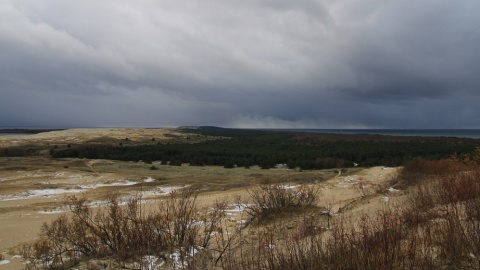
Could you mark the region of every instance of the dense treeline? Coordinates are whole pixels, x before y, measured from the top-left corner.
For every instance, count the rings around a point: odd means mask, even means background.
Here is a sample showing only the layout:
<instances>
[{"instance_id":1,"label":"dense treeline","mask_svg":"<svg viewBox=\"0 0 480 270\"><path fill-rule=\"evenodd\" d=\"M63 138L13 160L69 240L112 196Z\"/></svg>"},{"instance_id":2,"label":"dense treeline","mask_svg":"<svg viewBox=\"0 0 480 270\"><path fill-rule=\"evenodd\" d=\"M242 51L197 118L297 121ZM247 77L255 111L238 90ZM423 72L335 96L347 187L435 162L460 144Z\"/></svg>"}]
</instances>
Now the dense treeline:
<instances>
[{"instance_id":1,"label":"dense treeline","mask_svg":"<svg viewBox=\"0 0 480 270\"><path fill-rule=\"evenodd\" d=\"M219 165L227 167L246 167L254 165L258 165L264 168L270 168L278 164L287 164L289 168L316 169L351 167L356 163L362 166L384 165L389 166L399 166L412 159L418 157L429 159L438 159L451 156L465 157L474 153L476 148L480 146L480 140L461 138L405 137L397 136L325 134L285 132L273 132L253 130L246 130L224 129L208 127L197 129L185 129L185 132L218 137L221 139L192 144L184 143L131 146L94 145L86 146L80 146L59 150L52 151L52 156L56 158L72 157L76 158L107 159L130 161L160 161L174 165L185 163L196 166L211 165Z\"/></svg>"}]
</instances>

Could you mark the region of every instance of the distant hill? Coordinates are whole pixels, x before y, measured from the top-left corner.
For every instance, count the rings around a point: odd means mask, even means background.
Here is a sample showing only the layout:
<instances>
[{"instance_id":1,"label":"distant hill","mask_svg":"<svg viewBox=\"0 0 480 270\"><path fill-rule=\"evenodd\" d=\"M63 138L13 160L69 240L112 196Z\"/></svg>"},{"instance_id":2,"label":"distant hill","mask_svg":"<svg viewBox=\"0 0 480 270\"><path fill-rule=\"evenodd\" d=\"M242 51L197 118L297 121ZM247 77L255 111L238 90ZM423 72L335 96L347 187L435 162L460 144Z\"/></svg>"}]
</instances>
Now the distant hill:
<instances>
[{"instance_id":1,"label":"distant hill","mask_svg":"<svg viewBox=\"0 0 480 270\"><path fill-rule=\"evenodd\" d=\"M46 132L64 130L62 129L0 129L0 133L9 134L36 134Z\"/></svg>"}]
</instances>

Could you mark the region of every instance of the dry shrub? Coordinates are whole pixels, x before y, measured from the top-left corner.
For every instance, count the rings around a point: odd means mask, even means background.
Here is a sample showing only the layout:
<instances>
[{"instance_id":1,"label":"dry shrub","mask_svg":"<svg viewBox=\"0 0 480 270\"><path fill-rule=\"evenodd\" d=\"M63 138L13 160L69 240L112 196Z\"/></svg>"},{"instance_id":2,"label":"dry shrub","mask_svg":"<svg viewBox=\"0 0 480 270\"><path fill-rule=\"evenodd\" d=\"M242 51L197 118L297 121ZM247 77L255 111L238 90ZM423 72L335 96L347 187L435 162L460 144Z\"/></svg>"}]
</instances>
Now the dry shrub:
<instances>
[{"instance_id":1,"label":"dry shrub","mask_svg":"<svg viewBox=\"0 0 480 270\"><path fill-rule=\"evenodd\" d=\"M439 254L441 258L450 264L460 267L480 269L480 171L473 172L467 172L441 178L439 181L439 192L442 205L443 215L441 219L435 220L434 227L435 229L434 240L439 249Z\"/></svg>"},{"instance_id":2,"label":"dry shrub","mask_svg":"<svg viewBox=\"0 0 480 270\"><path fill-rule=\"evenodd\" d=\"M331 237L326 242L326 255L324 258L325 269L412 269L415 265L416 239L410 232L403 221L400 214L395 211L386 210L378 213L372 217L364 215L356 225L352 227L351 222L347 219L340 219L334 226Z\"/></svg>"},{"instance_id":3,"label":"dry shrub","mask_svg":"<svg viewBox=\"0 0 480 270\"><path fill-rule=\"evenodd\" d=\"M77 264L82 260L114 258L118 265L124 267L127 261L141 261L144 256L154 254L161 257L168 262L167 255L176 252L180 254L180 258L182 265L189 265L193 259L192 250L200 247L207 248L210 243L210 235L218 226L224 216L223 212L225 204L216 204L212 211L206 212L201 215L196 203L196 193L191 191L176 193L171 193L168 199L159 205L158 210L147 213L144 209L141 197L134 197L122 202L117 195L110 195L106 206L94 211L87 203L85 199L71 198L71 218L62 215L49 224L45 223L42 227L38 240L23 247L23 256L27 263L26 269L67 269Z\"/></svg>"},{"instance_id":4,"label":"dry shrub","mask_svg":"<svg viewBox=\"0 0 480 270\"><path fill-rule=\"evenodd\" d=\"M419 256L426 265L448 266L461 268L480 269L480 171L476 169L469 171L459 171L447 174L440 174L435 178L416 187L410 194L407 205L404 209L403 217L408 226L419 231L417 233L424 243L424 247L418 251L426 253Z\"/></svg>"},{"instance_id":5,"label":"dry shrub","mask_svg":"<svg viewBox=\"0 0 480 270\"><path fill-rule=\"evenodd\" d=\"M304 215L300 223L296 228L292 235L294 239L305 239L303 238L314 236L323 231L327 229L328 229L328 224L326 227L322 227L321 224L320 216L315 214L313 215Z\"/></svg>"},{"instance_id":6,"label":"dry shrub","mask_svg":"<svg viewBox=\"0 0 480 270\"><path fill-rule=\"evenodd\" d=\"M243 252L252 255L246 259L238 254L242 249L231 250L224 260L224 269L238 269L253 270L266 269L270 270L293 269L406 269L419 268L419 263L416 259L417 243L416 237L411 235L409 230L404 224L401 216L395 212L380 212L374 218L365 216L352 227L353 220L345 218L339 218L331 231L320 233L311 233L298 238L298 229L283 238L275 237L273 231L267 230L257 232L260 236L256 242L251 243L252 247L243 247ZM308 226L309 220L306 220Z\"/></svg>"},{"instance_id":7,"label":"dry shrub","mask_svg":"<svg viewBox=\"0 0 480 270\"><path fill-rule=\"evenodd\" d=\"M425 180L440 176L452 174L464 171L467 171L471 169L471 165L465 163L456 159L451 158L447 159L435 160L427 160L418 158L411 161L406 164L399 175L399 179L404 186L408 186L421 183Z\"/></svg>"},{"instance_id":8,"label":"dry shrub","mask_svg":"<svg viewBox=\"0 0 480 270\"><path fill-rule=\"evenodd\" d=\"M253 202L253 206L248 207L247 210L248 214L253 218L260 220L273 213L283 212L287 210L295 209L312 206L318 201L320 192L318 188L310 185L303 185L297 188L291 188L281 184L271 184L267 183L258 188L249 190L250 196Z\"/></svg>"},{"instance_id":9,"label":"dry shrub","mask_svg":"<svg viewBox=\"0 0 480 270\"><path fill-rule=\"evenodd\" d=\"M344 216L336 217L330 229L317 231L321 220L306 216L298 227L286 237L275 237L272 231L263 232L264 237L259 237L257 242L251 243L247 251L254 255L246 261L239 259L238 251L231 250L226 259L225 269L379 269L480 269L480 171L451 160L439 162L427 162L421 171L422 177L430 177L429 181L424 181L413 187L407 198L407 203L390 207L371 216L365 215L358 220L349 219ZM269 194L275 192L285 197L284 193L274 188L265 188L255 193L257 198L268 200Z\"/></svg>"}]
</instances>

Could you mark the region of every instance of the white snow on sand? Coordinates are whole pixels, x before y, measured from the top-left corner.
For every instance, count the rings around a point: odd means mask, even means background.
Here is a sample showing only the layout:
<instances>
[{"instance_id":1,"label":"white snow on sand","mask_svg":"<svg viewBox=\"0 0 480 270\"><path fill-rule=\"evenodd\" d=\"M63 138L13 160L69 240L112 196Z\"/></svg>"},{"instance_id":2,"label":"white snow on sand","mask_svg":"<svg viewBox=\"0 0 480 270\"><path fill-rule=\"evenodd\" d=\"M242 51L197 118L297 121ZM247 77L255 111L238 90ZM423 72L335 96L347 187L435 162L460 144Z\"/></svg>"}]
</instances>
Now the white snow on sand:
<instances>
[{"instance_id":1,"label":"white snow on sand","mask_svg":"<svg viewBox=\"0 0 480 270\"><path fill-rule=\"evenodd\" d=\"M59 188L61 189L45 189L31 190L27 192L27 196L30 197L41 197L41 196L45 197L57 195L72 193L78 193L84 191L83 189L63 189Z\"/></svg>"},{"instance_id":2,"label":"white snow on sand","mask_svg":"<svg viewBox=\"0 0 480 270\"><path fill-rule=\"evenodd\" d=\"M247 208L255 205L253 204L232 204L227 206L229 207L224 211L227 212L231 212L235 213L242 212Z\"/></svg>"},{"instance_id":3,"label":"white snow on sand","mask_svg":"<svg viewBox=\"0 0 480 270\"><path fill-rule=\"evenodd\" d=\"M155 179L151 177L147 177L146 179L142 180L142 181L147 183L150 182L154 182L155 180Z\"/></svg>"},{"instance_id":4,"label":"white snow on sand","mask_svg":"<svg viewBox=\"0 0 480 270\"><path fill-rule=\"evenodd\" d=\"M400 190L398 190L392 187L391 186L388 190L389 192L394 193L400 192Z\"/></svg>"},{"instance_id":5,"label":"white snow on sand","mask_svg":"<svg viewBox=\"0 0 480 270\"><path fill-rule=\"evenodd\" d=\"M279 187L286 190L299 188L301 186L299 185L280 185Z\"/></svg>"},{"instance_id":6,"label":"white snow on sand","mask_svg":"<svg viewBox=\"0 0 480 270\"><path fill-rule=\"evenodd\" d=\"M105 183L93 184L89 185L85 185L79 186L83 189L95 189L100 187L104 187L121 186L129 186L137 184L137 182L131 181L124 181L122 182Z\"/></svg>"},{"instance_id":7,"label":"white snow on sand","mask_svg":"<svg viewBox=\"0 0 480 270\"><path fill-rule=\"evenodd\" d=\"M60 210L44 210L42 211L38 211L39 214L57 214L65 212L66 211Z\"/></svg>"},{"instance_id":8,"label":"white snow on sand","mask_svg":"<svg viewBox=\"0 0 480 270\"><path fill-rule=\"evenodd\" d=\"M26 192L21 193L17 195L6 195L0 196L0 201L4 201L19 200L34 198L41 197L48 197L66 194L85 192L85 191L103 187L125 186L129 186L137 184L137 182L131 181L124 181L120 182L104 183L77 186L73 188L61 188L55 189L51 188L30 190Z\"/></svg>"},{"instance_id":9,"label":"white snow on sand","mask_svg":"<svg viewBox=\"0 0 480 270\"><path fill-rule=\"evenodd\" d=\"M142 190L141 195L145 197L154 196L167 195L173 192L181 189L185 187L179 186L165 186L163 187L157 187L157 188L153 190L149 190L143 191Z\"/></svg>"}]
</instances>

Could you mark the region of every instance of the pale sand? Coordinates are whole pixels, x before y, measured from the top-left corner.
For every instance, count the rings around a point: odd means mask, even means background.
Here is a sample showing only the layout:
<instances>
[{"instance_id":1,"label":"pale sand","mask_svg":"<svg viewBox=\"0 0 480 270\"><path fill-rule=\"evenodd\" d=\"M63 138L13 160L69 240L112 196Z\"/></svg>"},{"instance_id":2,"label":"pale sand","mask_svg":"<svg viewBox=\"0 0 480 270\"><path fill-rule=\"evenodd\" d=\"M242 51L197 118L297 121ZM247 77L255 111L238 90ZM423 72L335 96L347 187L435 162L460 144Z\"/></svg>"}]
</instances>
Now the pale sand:
<instances>
[{"instance_id":1,"label":"pale sand","mask_svg":"<svg viewBox=\"0 0 480 270\"><path fill-rule=\"evenodd\" d=\"M73 129L58 131L53 131L30 135L16 135L0 137L0 147L17 146L27 144L50 143L50 144L73 143L79 143L104 137L108 137L121 140L127 138L134 141L147 141L153 138L157 140L165 140L174 136L185 136L185 134L179 133L176 129L172 128L146 129L132 128L86 128L82 129Z\"/></svg>"},{"instance_id":2,"label":"pale sand","mask_svg":"<svg viewBox=\"0 0 480 270\"><path fill-rule=\"evenodd\" d=\"M108 189L95 188L105 184L120 183L129 184L128 179L146 179L147 184L151 182L145 175L129 176L112 173L97 173L94 168L97 162L108 163L109 161L84 160L86 170L74 171L48 168L44 170L40 169L33 171L3 171L0 175L0 197L0 250L10 262L5 264L0 264L0 270L7 269L23 269L22 260L15 253L7 254L13 248L23 243L34 240L37 236L43 223L51 221L63 213L69 213L64 204L65 197L73 194L58 192L63 189L68 190L75 185L85 187L88 196L98 197L98 193ZM328 180L315 184L322 189L321 199L319 203L319 207L329 207L332 213L336 214L347 205L354 205L346 213L354 215L357 213L374 212L394 203L396 198L401 198L402 193L389 188L388 183L398 172L398 168L373 167L361 170L352 175L345 176L340 174ZM34 143L70 143L81 142L107 136L112 138L123 139L127 137L132 140L168 139L172 136L186 136L172 129L110 129L79 129L44 133L35 135L0 137L0 146L9 146ZM248 171L239 168L232 170L224 169L220 167L213 169L201 166L197 171L198 181L208 181L209 176L199 175L203 171L216 170L217 177L228 181L227 175L249 172L245 176L257 174L274 178L278 175L285 179L292 177L303 177L304 173L311 177L323 173L319 171L297 173L292 170L263 170L252 168ZM202 193L199 197L199 203L204 206L210 206L217 200L228 200L229 204L235 204L238 198L244 203L249 203L249 197L246 187L218 191L209 191ZM23 195L34 188L41 190L44 184L53 185L52 189L43 190L45 196L26 196L5 201L6 196ZM185 182L170 183L165 189L181 187ZM375 194L367 200L358 201L353 204L363 194ZM175 170L186 171L193 169L188 167L176 167ZM170 170L169 166L163 167L155 173L160 173L164 170ZM192 176L186 174L177 179L187 179ZM244 179L248 183L252 183L252 179ZM10 183L18 184L18 189ZM364 186L363 190L358 188ZM54 192L55 188L58 194Z\"/></svg>"},{"instance_id":3,"label":"pale sand","mask_svg":"<svg viewBox=\"0 0 480 270\"><path fill-rule=\"evenodd\" d=\"M23 243L34 240L36 238L42 224L53 220L61 214L54 209L42 212L33 206L47 202L63 200L64 195L53 195L49 197L34 197L20 200L0 201L0 208L8 208L15 207L19 209L0 215L0 252L6 252L11 248ZM374 167L359 171L356 175L344 176L340 175L324 182L317 184L322 190L319 206L329 206L334 214L338 212L340 208L360 197L358 186L359 182L369 186L365 189L372 189L364 192L374 192L375 186L382 185L392 178L398 172L397 168ZM248 191L244 188L239 188L226 191L204 192L199 197L200 204L206 206L211 205L217 200L228 200L231 205L239 196L244 203L248 203ZM349 211L349 214L362 212L374 212L383 208L387 204L393 201L386 202L381 198L384 196L398 196L398 194L388 194L388 190L389 186L383 186L384 194L380 194L361 204L356 205L354 209ZM22 269L21 258L12 258L12 254L5 254L10 263L4 265L0 265L0 269ZM92 182L91 178L88 182Z\"/></svg>"}]
</instances>

